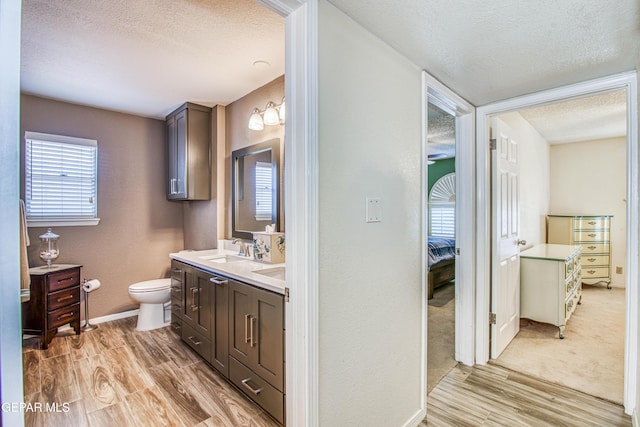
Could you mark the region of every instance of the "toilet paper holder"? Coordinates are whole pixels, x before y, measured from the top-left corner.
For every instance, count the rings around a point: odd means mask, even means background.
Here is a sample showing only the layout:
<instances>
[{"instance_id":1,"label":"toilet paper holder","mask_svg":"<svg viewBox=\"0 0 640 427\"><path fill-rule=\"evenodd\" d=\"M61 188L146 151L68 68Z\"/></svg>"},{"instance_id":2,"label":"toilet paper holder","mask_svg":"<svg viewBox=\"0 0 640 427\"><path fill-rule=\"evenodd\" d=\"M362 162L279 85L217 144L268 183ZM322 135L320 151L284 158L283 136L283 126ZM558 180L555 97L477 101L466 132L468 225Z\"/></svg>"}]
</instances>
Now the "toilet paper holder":
<instances>
[{"instance_id":1,"label":"toilet paper holder","mask_svg":"<svg viewBox=\"0 0 640 427\"><path fill-rule=\"evenodd\" d=\"M98 325L93 325L89 323L88 307L88 296L90 292L99 288L100 284L99 280L95 279L90 280L84 279L82 287L85 295L85 323L81 329L82 332L86 332L91 331L98 328Z\"/></svg>"}]
</instances>

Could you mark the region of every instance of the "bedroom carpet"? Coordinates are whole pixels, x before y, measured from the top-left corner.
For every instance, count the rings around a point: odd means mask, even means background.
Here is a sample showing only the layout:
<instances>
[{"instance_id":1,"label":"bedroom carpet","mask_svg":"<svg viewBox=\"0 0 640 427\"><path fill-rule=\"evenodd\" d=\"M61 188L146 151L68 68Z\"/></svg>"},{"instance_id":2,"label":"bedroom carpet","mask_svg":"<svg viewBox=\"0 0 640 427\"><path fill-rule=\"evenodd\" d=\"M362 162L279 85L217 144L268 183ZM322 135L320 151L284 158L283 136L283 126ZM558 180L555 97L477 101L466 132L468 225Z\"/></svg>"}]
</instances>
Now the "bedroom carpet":
<instances>
[{"instance_id":1,"label":"bedroom carpet","mask_svg":"<svg viewBox=\"0 0 640 427\"><path fill-rule=\"evenodd\" d=\"M585 393L622 404L623 400L623 371L625 312L625 289L619 288L607 289L603 286L583 286L582 304L576 308L565 329L565 340L558 339L558 328L550 325L521 319L520 332L503 353L494 363L516 371L532 375L554 383L563 385Z\"/></svg>"},{"instance_id":2,"label":"bedroom carpet","mask_svg":"<svg viewBox=\"0 0 640 427\"><path fill-rule=\"evenodd\" d=\"M442 286L434 291L434 298L428 301L428 332L427 355L427 393L429 393L437 384L456 364L454 357L454 340L455 302L454 298L455 294L455 286L453 282Z\"/></svg>"}]
</instances>

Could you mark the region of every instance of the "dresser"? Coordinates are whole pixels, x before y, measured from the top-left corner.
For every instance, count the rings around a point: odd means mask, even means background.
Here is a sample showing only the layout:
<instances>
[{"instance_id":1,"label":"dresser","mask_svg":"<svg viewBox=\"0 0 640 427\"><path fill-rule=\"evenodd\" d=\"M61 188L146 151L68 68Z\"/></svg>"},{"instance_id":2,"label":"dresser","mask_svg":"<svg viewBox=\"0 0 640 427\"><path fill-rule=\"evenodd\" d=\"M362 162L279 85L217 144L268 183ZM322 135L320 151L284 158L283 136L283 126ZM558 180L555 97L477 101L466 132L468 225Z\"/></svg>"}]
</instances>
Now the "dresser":
<instances>
[{"instance_id":1,"label":"dresser","mask_svg":"<svg viewBox=\"0 0 640 427\"><path fill-rule=\"evenodd\" d=\"M22 303L22 320L24 333L41 335L41 349L47 349L50 342L56 334L59 327L70 324L75 331L76 335L80 334L80 265L58 264L48 268L47 266L30 268L29 271L31 280L30 291L30 300Z\"/></svg>"},{"instance_id":2,"label":"dresser","mask_svg":"<svg viewBox=\"0 0 640 427\"><path fill-rule=\"evenodd\" d=\"M542 244L533 247L520 253L521 290L520 295L520 317L551 324L559 328L559 338L563 340L565 327L577 305L581 303L582 289L581 264L581 247L574 245Z\"/></svg>"},{"instance_id":3,"label":"dresser","mask_svg":"<svg viewBox=\"0 0 640 427\"><path fill-rule=\"evenodd\" d=\"M581 245L583 249L582 256L582 281L586 284L607 283L607 288L611 288L611 250L610 237L612 215L576 216L547 215L547 243L558 244Z\"/></svg>"}]
</instances>

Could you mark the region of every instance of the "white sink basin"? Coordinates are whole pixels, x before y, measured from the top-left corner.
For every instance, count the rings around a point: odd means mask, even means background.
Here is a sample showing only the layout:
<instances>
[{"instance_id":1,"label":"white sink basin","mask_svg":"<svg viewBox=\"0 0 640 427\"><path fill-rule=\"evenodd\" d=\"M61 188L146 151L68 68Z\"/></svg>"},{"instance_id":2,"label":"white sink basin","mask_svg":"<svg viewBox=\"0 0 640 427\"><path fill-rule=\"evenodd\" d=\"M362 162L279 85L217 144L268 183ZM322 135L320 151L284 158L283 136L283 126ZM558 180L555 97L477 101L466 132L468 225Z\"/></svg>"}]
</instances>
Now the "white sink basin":
<instances>
[{"instance_id":1,"label":"white sink basin","mask_svg":"<svg viewBox=\"0 0 640 427\"><path fill-rule=\"evenodd\" d=\"M284 266L279 266L277 267L260 269L258 270L253 270L253 273L261 274L270 277L281 280L285 280L285 271L286 271Z\"/></svg>"},{"instance_id":2,"label":"white sink basin","mask_svg":"<svg viewBox=\"0 0 640 427\"><path fill-rule=\"evenodd\" d=\"M215 255L213 256L209 256L199 257L202 259L207 260L214 263L228 263L244 261L248 261L250 259L248 258L239 256L229 255Z\"/></svg>"}]
</instances>

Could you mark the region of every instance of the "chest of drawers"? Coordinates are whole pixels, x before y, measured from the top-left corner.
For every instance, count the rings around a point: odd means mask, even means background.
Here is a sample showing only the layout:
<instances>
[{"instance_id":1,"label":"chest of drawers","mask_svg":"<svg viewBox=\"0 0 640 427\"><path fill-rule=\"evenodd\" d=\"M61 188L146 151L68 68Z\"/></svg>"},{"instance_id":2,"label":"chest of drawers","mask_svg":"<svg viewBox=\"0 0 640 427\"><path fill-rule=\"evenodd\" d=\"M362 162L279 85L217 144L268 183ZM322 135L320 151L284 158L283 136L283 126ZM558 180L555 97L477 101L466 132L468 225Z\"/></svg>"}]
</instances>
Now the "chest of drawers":
<instances>
[{"instance_id":1,"label":"chest of drawers","mask_svg":"<svg viewBox=\"0 0 640 427\"><path fill-rule=\"evenodd\" d=\"M548 215L547 220L547 243L554 244L581 245L583 249L581 262L582 266L582 281L587 284L606 283L610 289L611 277L611 252L610 235L612 216L605 215L597 216L570 216Z\"/></svg>"},{"instance_id":2,"label":"chest of drawers","mask_svg":"<svg viewBox=\"0 0 640 427\"><path fill-rule=\"evenodd\" d=\"M581 302L582 292L581 261L581 247L572 245L542 244L521 252L521 276L521 295L520 317L545 323L549 323L559 328L559 337L563 340L565 326L577 306Z\"/></svg>"},{"instance_id":3,"label":"chest of drawers","mask_svg":"<svg viewBox=\"0 0 640 427\"><path fill-rule=\"evenodd\" d=\"M31 293L30 300L22 303L23 333L38 334L41 338L41 348L46 349L57 332L58 328L67 324L71 325L78 336L81 332L80 325L80 265L56 265L51 268L43 267L35 267L30 269L31 284L30 289Z\"/></svg>"}]
</instances>

